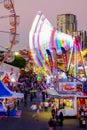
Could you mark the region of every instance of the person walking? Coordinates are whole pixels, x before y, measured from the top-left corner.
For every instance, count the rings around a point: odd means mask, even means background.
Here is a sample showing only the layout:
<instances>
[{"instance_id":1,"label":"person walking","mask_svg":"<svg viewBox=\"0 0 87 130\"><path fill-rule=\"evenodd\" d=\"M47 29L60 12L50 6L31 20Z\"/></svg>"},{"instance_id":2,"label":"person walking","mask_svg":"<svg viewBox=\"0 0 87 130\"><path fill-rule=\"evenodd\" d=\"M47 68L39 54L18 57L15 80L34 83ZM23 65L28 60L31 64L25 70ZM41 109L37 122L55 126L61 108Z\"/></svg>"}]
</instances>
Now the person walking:
<instances>
[{"instance_id":1,"label":"person walking","mask_svg":"<svg viewBox=\"0 0 87 130\"><path fill-rule=\"evenodd\" d=\"M63 127L63 122L64 118L63 113L64 112L60 111L59 117L60 123L59 121L61 127L62 125Z\"/></svg>"},{"instance_id":2,"label":"person walking","mask_svg":"<svg viewBox=\"0 0 87 130\"><path fill-rule=\"evenodd\" d=\"M52 119L56 119L56 110L55 106L53 106L51 111Z\"/></svg>"},{"instance_id":3,"label":"person walking","mask_svg":"<svg viewBox=\"0 0 87 130\"><path fill-rule=\"evenodd\" d=\"M45 102L45 93L43 89L42 94L42 102Z\"/></svg>"},{"instance_id":4,"label":"person walking","mask_svg":"<svg viewBox=\"0 0 87 130\"><path fill-rule=\"evenodd\" d=\"M85 116L85 112L82 106L81 107L79 111L80 117L83 116Z\"/></svg>"},{"instance_id":5,"label":"person walking","mask_svg":"<svg viewBox=\"0 0 87 130\"><path fill-rule=\"evenodd\" d=\"M44 103L44 107L45 111L47 111L49 106L48 102L46 100Z\"/></svg>"},{"instance_id":6,"label":"person walking","mask_svg":"<svg viewBox=\"0 0 87 130\"><path fill-rule=\"evenodd\" d=\"M58 124L58 122L59 117L60 111L57 107L56 114L56 120Z\"/></svg>"},{"instance_id":7,"label":"person walking","mask_svg":"<svg viewBox=\"0 0 87 130\"><path fill-rule=\"evenodd\" d=\"M33 100L33 95L34 94L30 93L30 102L34 101Z\"/></svg>"},{"instance_id":8,"label":"person walking","mask_svg":"<svg viewBox=\"0 0 87 130\"><path fill-rule=\"evenodd\" d=\"M11 112L9 104L7 107L7 116L10 116Z\"/></svg>"},{"instance_id":9,"label":"person walking","mask_svg":"<svg viewBox=\"0 0 87 130\"><path fill-rule=\"evenodd\" d=\"M27 104L27 91L25 89L24 94L24 106L28 105Z\"/></svg>"},{"instance_id":10,"label":"person walking","mask_svg":"<svg viewBox=\"0 0 87 130\"><path fill-rule=\"evenodd\" d=\"M50 121L49 119L48 124L49 130L56 130L56 119L50 118Z\"/></svg>"}]
</instances>

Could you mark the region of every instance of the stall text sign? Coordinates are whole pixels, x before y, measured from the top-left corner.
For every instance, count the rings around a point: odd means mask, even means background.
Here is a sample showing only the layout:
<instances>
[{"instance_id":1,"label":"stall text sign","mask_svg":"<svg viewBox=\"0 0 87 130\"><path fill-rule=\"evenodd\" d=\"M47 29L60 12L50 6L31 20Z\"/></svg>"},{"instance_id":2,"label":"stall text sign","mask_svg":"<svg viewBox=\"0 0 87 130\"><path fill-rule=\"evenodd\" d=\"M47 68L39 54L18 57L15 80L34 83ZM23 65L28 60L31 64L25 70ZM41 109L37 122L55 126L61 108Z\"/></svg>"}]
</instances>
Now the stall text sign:
<instances>
[{"instance_id":1,"label":"stall text sign","mask_svg":"<svg viewBox=\"0 0 87 130\"><path fill-rule=\"evenodd\" d=\"M63 82L65 83L62 82L60 83L59 84L59 91L62 92L76 92L76 87L74 83L68 82L69 83Z\"/></svg>"}]
</instances>

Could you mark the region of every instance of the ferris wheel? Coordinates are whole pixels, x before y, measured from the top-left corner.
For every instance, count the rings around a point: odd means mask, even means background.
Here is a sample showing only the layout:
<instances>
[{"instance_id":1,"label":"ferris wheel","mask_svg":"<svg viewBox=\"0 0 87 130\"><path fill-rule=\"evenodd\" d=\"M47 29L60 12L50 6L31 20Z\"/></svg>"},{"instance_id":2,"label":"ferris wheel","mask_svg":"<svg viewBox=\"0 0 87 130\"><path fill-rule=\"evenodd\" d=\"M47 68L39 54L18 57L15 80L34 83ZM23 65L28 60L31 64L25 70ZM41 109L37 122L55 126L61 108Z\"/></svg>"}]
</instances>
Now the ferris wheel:
<instances>
[{"instance_id":1,"label":"ferris wheel","mask_svg":"<svg viewBox=\"0 0 87 130\"><path fill-rule=\"evenodd\" d=\"M17 26L18 26L20 22L20 18L17 14L16 16L16 13L14 5L14 0L0 0L0 6L1 10L0 13L1 11L0 16L0 40L1 38L0 43L0 65L6 61L9 62L11 62L14 58L12 50L13 46L19 42L19 34L17 32ZM4 50L4 51L1 50L5 49Z\"/></svg>"}]
</instances>

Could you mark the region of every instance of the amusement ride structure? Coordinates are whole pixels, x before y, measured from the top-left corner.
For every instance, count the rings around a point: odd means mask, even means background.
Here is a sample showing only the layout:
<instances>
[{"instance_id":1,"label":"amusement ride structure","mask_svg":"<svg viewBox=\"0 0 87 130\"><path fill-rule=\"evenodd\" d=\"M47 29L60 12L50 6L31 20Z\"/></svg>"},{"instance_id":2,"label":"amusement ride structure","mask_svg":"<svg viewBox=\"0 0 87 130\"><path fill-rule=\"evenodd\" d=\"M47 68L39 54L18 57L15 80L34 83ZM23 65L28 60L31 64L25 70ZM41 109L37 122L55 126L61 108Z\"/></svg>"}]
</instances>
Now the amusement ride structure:
<instances>
[{"instance_id":1,"label":"amusement ride structure","mask_svg":"<svg viewBox=\"0 0 87 130\"><path fill-rule=\"evenodd\" d=\"M12 74L14 77L14 67L10 66L9 68L9 70L7 66L3 66L6 64L2 64L6 61L7 62L12 62L14 60L14 56L12 51L13 47L16 43L18 43L19 34L17 32L17 27L19 24L19 17L16 13L14 5L14 0L0 0L0 5L4 5L0 7L1 9L1 13L4 13L4 15L0 14L0 22L2 26L0 26L0 37L1 35L0 40L0 68L1 66L0 71L0 116L5 116L7 112L7 107L9 106L10 109L14 104L14 99L21 98L25 97L24 96L22 93L16 92L13 91L13 81L12 83L11 78ZM9 39L10 38L8 41L7 35L9 35ZM8 87L11 86L12 86L12 89ZM5 67L6 67L5 69L1 69ZM5 42L3 41L6 40ZM4 23L4 27L3 25ZM7 41L6 39L7 37ZM8 71L6 70L8 69ZM5 29L2 29L3 28ZM2 50L3 49L5 50ZM17 75L16 76L17 78ZM15 115L16 117L16 114Z\"/></svg>"},{"instance_id":2,"label":"amusement ride structure","mask_svg":"<svg viewBox=\"0 0 87 130\"><path fill-rule=\"evenodd\" d=\"M61 32L56 30L45 17L41 12L39 12L36 17L34 21L31 29L29 35L29 44L31 52L32 52L32 56L36 65L40 67L40 68L44 68L48 71L52 73L53 70L54 72L54 69L57 69L57 60L54 59L57 59L57 54L62 54L62 50L61 47L65 48L67 50L73 45L73 41L72 37L66 34L62 33Z\"/></svg>"},{"instance_id":3,"label":"amusement ride structure","mask_svg":"<svg viewBox=\"0 0 87 130\"><path fill-rule=\"evenodd\" d=\"M73 76L77 78L78 79L83 80L81 81L86 81L87 79L87 75L85 62L83 56L81 49L80 37L79 39L79 37L75 37L75 39L73 45L73 47L69 50L71 51L70 54L68 63L67 72L70 73L70 68L72 72L71 72ZM82 73L79 68L81 67L82 69Z\"/></svg>"},{"instance_id":4,"label":"amusement ride structure","mask_svg":"<svg viewBox=\"0 0 87 130\"><path fill-rule=\"evenodd\" d=\"M29 36L29 45L33 60L37 67L41 68L41 70L43 70L47 73L49 74L56 75L58 74L58 69L62 70L63 69L58 68L58 55L62 55L65 67L64 73L65 71L66 75L70 75L74 77L72 78L76 78L79 79L79 72L78 67L81 66L83 67L84 78L85 82L87 77L83 56L82 57L81 44L79 38L80 37L73 37L67 34L63 33L59 30L58 30L52 26L45 16L39 11L35 18L30 31ZM78 74L77 72L78 69ZM69 54L68 52L69 50Z\"/></svg>"},{"instance_id":5,"label":"amusement ride structure","mask_svg":"<svg viewBox=\"0 0 87 130\"><path fill-rule=\"evenodd\" d=\"M14 5L14 1L12 0L0 0L0 5L4 5L1 7L3 10L4 15L0 15L0 21L1 23L5 23L7 25L5 29L5 27L6 26L2 26L4 29L0 30L0 34L3 36L3 40L7 35L9 35L9 39L10 39L9 41L5 41L5 43L1 43L0 48L5 50L4 52L3 50L3 55L0 61L1 61L0 64L4 63L4 61L8 61L9 62L13 61L14 58L12 50L13 46L17 43L18 43L19 34L17 34L17 25L18 27L20 20L19 22L20 17L17 15L16 14L15 8ZM6 33L6 36L5 35ZM8 44L9 43L11 44Z\"/></svg>"},{"instance_id":6,"label":"amusement ride structure","mask_svg":"<svg viewBox=\"0 0 87 130\"><path fill-rule=\"evenodd\" d=\"M50 86L52 86L53 84L54 89L52 89L57 91L57 95L61 96L60 97L59 102L59 106L61 107L63 106L65 116L77 116L77 114L81 106L83 106L85 111L85 115L87 116L87 78L85 62L83 56L81 49L81 45L80 41L79 36L75 37L69 35L61 32L61 31L52 26L45 16L39 11L36 16L32 25L31 29L29 33L29 46L32 58L34 63L32 65L35 70L37 74L41 72L45 72L45 75L53 78L50 83ZM62 61L60 65L60 67L58 62L61 61L58 57L62 57L62 59L64 67L62 70ZM41 69L40 70L38 73L37 68ZM66 74L66 78L64 80L64 77ZM53 90L50 88L48 91ZM62 75L64 76L60 76L61 75ZM62 77L61 79L59 78Z\"/></svg>"}]
</instances>

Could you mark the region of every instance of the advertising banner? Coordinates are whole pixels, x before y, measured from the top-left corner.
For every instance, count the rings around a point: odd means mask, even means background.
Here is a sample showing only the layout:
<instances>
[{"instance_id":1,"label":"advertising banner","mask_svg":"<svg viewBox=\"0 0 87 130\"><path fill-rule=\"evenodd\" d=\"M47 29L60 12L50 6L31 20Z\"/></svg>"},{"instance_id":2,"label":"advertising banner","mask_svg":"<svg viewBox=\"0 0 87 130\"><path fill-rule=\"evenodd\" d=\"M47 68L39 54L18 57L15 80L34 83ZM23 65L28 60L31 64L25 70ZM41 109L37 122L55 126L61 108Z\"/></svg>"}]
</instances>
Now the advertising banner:
<instances>
[{"instance_id":1,"label":"advertising banner","mask_svg":"<svg viewBox=\"0 0 87 130\"><path fill-rule=\"evenodd\" d=\"M63 92L64 94L64 92L68 93L72 92L76 92L76 87L75 83L71 82L63 82L59 83L59 92Z\"/></svg>"}]
</instances>

